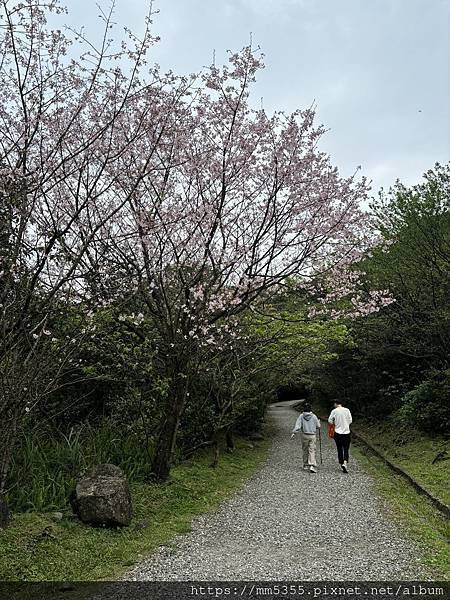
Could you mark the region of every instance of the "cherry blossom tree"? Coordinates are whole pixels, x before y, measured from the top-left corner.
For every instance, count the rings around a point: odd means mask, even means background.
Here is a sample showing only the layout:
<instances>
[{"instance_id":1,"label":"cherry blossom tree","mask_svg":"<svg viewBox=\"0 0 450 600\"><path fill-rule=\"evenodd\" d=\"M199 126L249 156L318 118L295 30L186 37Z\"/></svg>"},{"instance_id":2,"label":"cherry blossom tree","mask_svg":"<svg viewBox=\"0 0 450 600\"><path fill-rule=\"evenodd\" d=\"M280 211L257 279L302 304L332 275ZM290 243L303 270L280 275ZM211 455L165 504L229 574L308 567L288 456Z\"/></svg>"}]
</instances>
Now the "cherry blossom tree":
<instances>
[{"instance_id":1,"label":"cherry blossom tree","mask_svg":"<svg viewBox=\"0 0 450 600\"><path fill-rule=\"evenodd\" d=\"M154 118L157 95L164 96L166 81L155 68L146 67L146 54L155 40L151 33L151 9L147 16L140 40L129 31L121 43L110 39L114 4L102 15L104 36L96 47L80 32L52 29L48 23L49 14L54 22L61 18L65 11L56 0L0 0L0 396L0 408L3 416L0 426L0 493L4 488L10 457L22 422L41 396L57 384L62 365L69 353L66 342L54 341L54 370L42 369L43 354L54 334L48 329L52 314L66 304L80 301L88 289L92 300L97 293L91 274L98 271L100 236L107 232L107 224L128 202L145 174L136 170L130 190L117 203L111 192L123 179L123 156L145 131L150 104ZM166 118L162 113L158 123L159 131L164 130ZM20 394L11 384L12 380L21 386ZM36 379L35 375L45 370L45 377Z\"/></svg>"},{"instance_id":2,"label":"cherry blossom tree","mask_svg":"<svg viewBox=\"0 0 450 600\"><path fill-rule=\"evenodd\" d=\"M182 78L147 65L148 50L155 40L151 33L151 4L141 39L131 33L119 44L110 37L114 5L100 15L104 22L104 37L97 47L80 32L51 29L46 20L50 12L55 19L64 12L56 0L0 0L0 193L6 207L0 214L5 225L0 260L0 371L14 359L19 366L25 355L38 361L41 341L47 339L52 312L67 302L91 311L104 304L135 298L158 330L159 350L170 385L151 470L160 480L168 477L180 420L192 385L208 354L221 353L224 342L240 334L236 316L266 300L292 277L304 288L319 277L328 277L333 294L348 293L348 284L342 285L349 267L370 242L360 205L367 195L365 179L342 178L318 145L325 128L314 123L314 108L270 115L252 106L251 87L263 64L260 52L249 47L230 55L229 64ZM17 398L5 389L0 390L1 409L12 418L7 429L14 432L25 414L26 394ZM138 330L140 324L125 314L122 322Z\"/></svg>"},{"instance_id":3,"label":"cherry blossom tree","mask_svg":"<svg viewBox=\"0 0 450 600\"><path fill-rule=\"evenodd\" d=\"M188 390L202 366L201 353L220 350L223 337L233 333L235 316L271 295L291 276L306 286L319 275L345 271L368 243L365 214L359 208L367 193L365 179L341 178L327 156L317 148L324 127L315 125L313 108L287 115L280 111L271 116L252 107L250 93L258 71L264 65L258 51L246 46L241 52L230 55L229 64L219 69L215 64L189 81L175 109L171 105L171 125L160 139L157 151L153 152L153 135L148 141L143 135L124 156L124 170L129 174L117 196L131 198L114 225L115 235L109 239L109 257L104 267L104 282L118 276L139 294L160 331L171 387L152 466L154 474L162 480L168 476L180 418L188 399ZM142 168L148 176L135 183Z\"/></svg>"}]
</instances>

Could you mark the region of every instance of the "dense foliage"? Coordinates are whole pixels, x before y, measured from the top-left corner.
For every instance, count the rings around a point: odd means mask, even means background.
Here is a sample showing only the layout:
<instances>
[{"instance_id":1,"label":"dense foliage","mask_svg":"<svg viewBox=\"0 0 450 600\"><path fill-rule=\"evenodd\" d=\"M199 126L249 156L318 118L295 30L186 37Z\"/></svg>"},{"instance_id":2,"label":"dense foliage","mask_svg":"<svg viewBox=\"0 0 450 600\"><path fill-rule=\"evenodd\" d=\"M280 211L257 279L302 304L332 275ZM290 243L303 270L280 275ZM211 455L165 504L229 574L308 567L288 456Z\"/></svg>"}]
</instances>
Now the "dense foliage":
<instances>
[{"instance_id":1,"label":"dense foliage","mask_svg":"<svg viewBox=\"0 0 450 600\"><path fill-rule=\"evenodd\" d=\"M425 174L424 182L409 189L399 183L386 194L382 194L372 207L376 227L381 233L385 243L376 249L357 267L363 272L366 285L388 287L396 301L377 313L354 321L350 328L354 347L343 345L336 349L339 358L313 374L313 386L316 397L341 397L357 411L366 415L396 415L427 432L448 432L450 404L447 389L450 345L450 166L437 166Z\"/></svg>"}]
</instances>

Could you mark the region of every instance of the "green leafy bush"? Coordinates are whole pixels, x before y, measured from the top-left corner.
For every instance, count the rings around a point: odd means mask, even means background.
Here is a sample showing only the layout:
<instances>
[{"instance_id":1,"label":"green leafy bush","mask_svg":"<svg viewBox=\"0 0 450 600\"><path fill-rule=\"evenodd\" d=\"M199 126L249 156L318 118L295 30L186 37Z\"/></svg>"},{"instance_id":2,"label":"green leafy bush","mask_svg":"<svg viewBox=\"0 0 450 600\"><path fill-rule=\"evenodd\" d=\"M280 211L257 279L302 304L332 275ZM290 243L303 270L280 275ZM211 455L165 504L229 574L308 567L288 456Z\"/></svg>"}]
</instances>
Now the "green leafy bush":
<instances>
[{"instance_id":1,"label":"green leafy bush","mask_svg":"<svg viewBox=\"0 0 450 600\"><path fill-rule=\"evenodd\" d=\"M439 433L448 434L450 430L450 369L443 371L434 371L428 380L424 381L404 396L402 408L397 413L398 418L403 422L409 422L419 429L428 433Z\"/></svg>"}]
</instances>

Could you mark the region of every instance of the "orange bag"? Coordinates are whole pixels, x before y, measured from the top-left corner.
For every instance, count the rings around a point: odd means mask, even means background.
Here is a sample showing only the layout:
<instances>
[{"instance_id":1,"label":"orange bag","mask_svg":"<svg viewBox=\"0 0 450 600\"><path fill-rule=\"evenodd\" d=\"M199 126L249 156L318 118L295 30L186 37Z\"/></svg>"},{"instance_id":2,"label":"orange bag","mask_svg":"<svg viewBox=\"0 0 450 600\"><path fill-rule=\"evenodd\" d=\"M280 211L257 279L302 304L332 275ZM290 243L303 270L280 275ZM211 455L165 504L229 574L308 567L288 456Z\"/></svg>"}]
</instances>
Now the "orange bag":
<instances>
[{"instance_id":1,"label":"orange bag","mask_svg":"<svg viewBox=\"0 0 450 600\"><path fill-rule=\"evenodd\" d=\"M333 423L328 425L328 435L330 438L334 438L335 430L335 424Z\"/></svg>"}]
</instances>

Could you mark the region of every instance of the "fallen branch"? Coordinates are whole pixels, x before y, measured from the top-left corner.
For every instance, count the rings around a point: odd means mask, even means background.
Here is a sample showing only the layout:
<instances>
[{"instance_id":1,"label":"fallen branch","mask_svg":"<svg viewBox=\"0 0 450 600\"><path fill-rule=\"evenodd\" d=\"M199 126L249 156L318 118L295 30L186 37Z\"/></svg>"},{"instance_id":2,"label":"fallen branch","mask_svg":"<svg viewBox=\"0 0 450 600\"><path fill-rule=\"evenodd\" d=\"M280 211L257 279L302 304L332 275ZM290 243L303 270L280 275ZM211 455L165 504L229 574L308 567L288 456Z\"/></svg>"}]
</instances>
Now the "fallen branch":
<instances>
[{"instance_id":1,"label":"fallen branch","mask_svg":"<svg viewBox=\"0 0 450 600\"><path fill-rule=\"evenodd\" d=\"M209 440L200 443L193 447L183 453L183 460L191 455L196 451L202 448L207 447L213 446L215 442L213 440Z\"/></svg>"},{"instance_id":2,"label":"fallen branch","mask_svg":"<svg viewBox=\"0 0 450 600\"><path fill-rule=\"evenodd\" d=\"M442 450L444 451L440 451L433 459L431 464L435 464L438 461L442 460L446 460L450 459L450 456L448 455L446 450Z\"/></svg>"}]
</instances>

